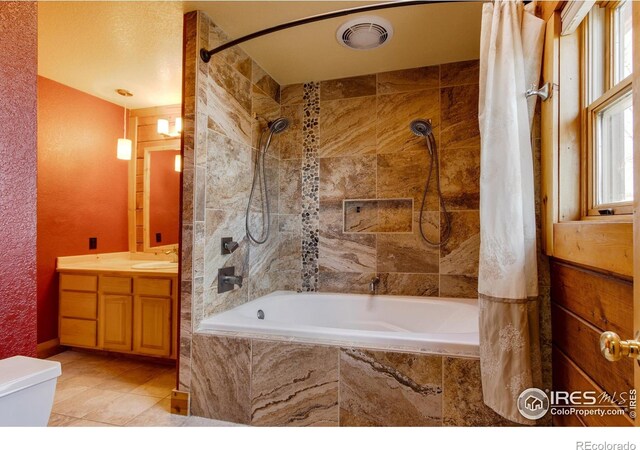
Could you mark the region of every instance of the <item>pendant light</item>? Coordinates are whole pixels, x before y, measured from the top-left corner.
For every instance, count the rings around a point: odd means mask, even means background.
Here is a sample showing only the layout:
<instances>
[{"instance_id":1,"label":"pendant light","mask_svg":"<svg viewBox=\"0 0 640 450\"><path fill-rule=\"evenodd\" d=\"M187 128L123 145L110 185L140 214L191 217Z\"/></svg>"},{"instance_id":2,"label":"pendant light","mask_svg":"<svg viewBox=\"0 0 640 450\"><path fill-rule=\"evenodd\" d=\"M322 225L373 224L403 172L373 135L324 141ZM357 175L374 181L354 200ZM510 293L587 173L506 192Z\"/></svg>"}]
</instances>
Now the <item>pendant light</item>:
<instances>
[{"instance_id":1,"label":"pendant light","mask_svg":"<svg viewBox=\"0 0 640 450\"><path fill-rule=\"evenodd\" d=\"M131 160L132 156L132 141L129 139L127 139L126 129L127 121L127 111L126 102L125 100L124 117L123 124L124 134L123 138L119 138L117 142L117 159L124 160ZM116 92L120 95L125 97L125 98L134 96L132 93L124 89L117 89Z\"/></svg>"}]
</instances>

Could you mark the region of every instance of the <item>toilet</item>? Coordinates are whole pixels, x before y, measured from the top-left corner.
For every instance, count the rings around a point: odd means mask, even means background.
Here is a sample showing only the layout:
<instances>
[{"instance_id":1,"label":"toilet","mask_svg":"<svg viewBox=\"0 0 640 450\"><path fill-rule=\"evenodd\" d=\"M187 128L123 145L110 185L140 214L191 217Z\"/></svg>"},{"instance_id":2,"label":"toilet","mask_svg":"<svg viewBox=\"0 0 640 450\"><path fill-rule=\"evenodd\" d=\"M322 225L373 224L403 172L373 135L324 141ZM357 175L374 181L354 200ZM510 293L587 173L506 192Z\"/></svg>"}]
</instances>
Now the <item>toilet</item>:
<instances>
[{"instance_id":1,"label":"toilet","mask_svg":"<svg viewBox=\"0 0 640 450\"><path fill-rule=\"evenodd\" d=\"M44 360L21 356L16 356L0 360L0 427L15 426L47 426L53 403L57 379L61 374L61 366L59 362Z\"/></svg>"}]
</instances>

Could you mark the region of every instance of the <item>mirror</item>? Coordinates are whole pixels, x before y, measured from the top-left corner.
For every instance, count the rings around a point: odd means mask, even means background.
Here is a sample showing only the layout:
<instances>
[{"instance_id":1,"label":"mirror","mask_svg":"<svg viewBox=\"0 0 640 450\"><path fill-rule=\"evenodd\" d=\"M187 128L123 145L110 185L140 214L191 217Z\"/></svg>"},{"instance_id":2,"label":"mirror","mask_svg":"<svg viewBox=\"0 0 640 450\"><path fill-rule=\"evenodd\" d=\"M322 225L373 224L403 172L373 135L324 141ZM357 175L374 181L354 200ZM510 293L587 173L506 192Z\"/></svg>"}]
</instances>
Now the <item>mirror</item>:
<instances>
[{"instance_id":1,"label":"mirror","mask_svg":"<svg viewBox=\"0 0 640 450\"><path fill-rule=\"evenodd\" d=\"M180 156L180 142L178 140L167 144L145 147L144 152L144 180L143 193L144 197L143 220L144 247L145 251L174 247L178 244L179 238L180 188L180 171L176 169L176 156Z\"/></svg>"}]
</instances>

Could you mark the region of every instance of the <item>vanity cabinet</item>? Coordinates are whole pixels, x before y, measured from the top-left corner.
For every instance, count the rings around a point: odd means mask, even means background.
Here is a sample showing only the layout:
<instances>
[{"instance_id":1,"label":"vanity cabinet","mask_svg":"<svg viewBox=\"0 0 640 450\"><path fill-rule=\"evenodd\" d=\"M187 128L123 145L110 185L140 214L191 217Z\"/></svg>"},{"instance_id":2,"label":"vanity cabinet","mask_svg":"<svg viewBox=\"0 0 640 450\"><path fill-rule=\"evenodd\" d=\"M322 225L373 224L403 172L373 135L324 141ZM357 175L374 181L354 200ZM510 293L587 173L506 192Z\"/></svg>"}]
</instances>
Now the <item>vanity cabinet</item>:
<instances>
[{"instance_id":1,"label":"vanity cabinet","mask_svg":"<svg viewBox=\"0 0 640 450\"><path fill-rule=\"evenodd\" d=\"M177 275L121 274L81 274L60 272L60 344L65 345L170 358L175 358L177 349Z\"/></svg>"}]
</instances>

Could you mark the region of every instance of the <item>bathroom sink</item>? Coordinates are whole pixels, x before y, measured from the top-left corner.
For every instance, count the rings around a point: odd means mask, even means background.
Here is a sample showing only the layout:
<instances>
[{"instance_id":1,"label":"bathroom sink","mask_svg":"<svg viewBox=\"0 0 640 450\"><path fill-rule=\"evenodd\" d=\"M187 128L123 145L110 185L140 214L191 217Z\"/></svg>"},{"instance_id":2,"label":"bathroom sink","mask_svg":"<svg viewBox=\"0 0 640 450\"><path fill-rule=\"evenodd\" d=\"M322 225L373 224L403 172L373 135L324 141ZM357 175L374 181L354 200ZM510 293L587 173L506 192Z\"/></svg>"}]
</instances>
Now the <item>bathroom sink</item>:
<instances>
[{"instance_id":1,"label":"bathroom sink","mask_svg":"<svg viewBox=\"0 0 640 450\"><path fill-rule=\"evenodd\" d=\"M148 262L135 264L130 267L133 269L137 269L141 270L146 269L171 269L179 267L177 262L159 261L153 262Z\"/></svg>"}]
</instances>

